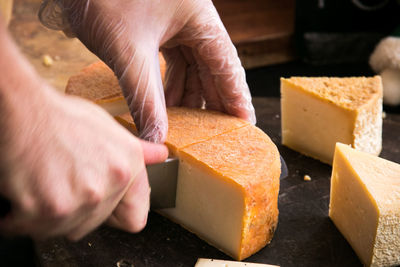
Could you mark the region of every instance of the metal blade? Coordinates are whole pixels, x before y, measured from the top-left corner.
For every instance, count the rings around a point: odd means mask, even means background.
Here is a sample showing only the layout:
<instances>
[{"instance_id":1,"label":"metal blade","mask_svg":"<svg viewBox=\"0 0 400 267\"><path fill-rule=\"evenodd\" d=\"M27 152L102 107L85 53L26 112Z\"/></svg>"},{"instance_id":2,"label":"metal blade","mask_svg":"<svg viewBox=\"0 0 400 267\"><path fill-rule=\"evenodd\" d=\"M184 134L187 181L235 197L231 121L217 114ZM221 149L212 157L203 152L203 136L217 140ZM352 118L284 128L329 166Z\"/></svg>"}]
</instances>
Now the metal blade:
<instances>
[{"instance_id":1,"label":"metal blade","mask_svg":"<svg viewBox=\"0 0 400 267\"><path fill-rule=\"evenodd\" d=\"M151 190L150 201L152 209L171 208L175 207L177 183L179 160L176 158L168 158L165 162L149 165L146 166L148 175L149 182Z\"/></svg>"},{"instance_id":2,"label":"metal blade","mask_svg":"<svg viewBox=\"0 0 400 267\"><path fill-rule=\"evenodd\" d=\"M281 170L280 179L283 179L287 177L288 175L288 169L285 161L282 156L280 156L281 164Z\"/></svg>"}]
</instances>

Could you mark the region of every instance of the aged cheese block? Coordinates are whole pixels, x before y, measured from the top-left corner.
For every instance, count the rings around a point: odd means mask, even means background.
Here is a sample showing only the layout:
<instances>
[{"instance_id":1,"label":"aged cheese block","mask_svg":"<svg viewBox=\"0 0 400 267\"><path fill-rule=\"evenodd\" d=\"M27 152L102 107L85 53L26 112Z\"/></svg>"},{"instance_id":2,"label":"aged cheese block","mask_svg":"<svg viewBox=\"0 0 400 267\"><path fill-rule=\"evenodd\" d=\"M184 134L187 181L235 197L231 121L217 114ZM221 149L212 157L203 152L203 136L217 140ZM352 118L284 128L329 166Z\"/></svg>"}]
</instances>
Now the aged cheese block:
<instances>
[{"instance_id":1,"label":"aged cheese block","mask_svg":"<svg viewBox=\"0 0 400 267\"><path fill-rule=\"evenodd\" d=\"M171 107L167 109L169 126L166 143L172 155L180 159L179 167L176 208L156 211L179 224L237 260L243 259L255 253L271 241L278 222L278 208L277 203L279 190L280 158L277 148L266 134L256 127L241 119L213 111L180 107ZM68 84L67 93L85 97L97 103L105 102L114 104L120 100L121 94L115 77L107 66L100 64L90 66L72 78ZM115 117L119 122L135 134L136 128L129 112ZM117 110L118 115L123 110Z\"/></svg>"},{"instance_id":2,"label":"aged cheese block","mask_svg":"<svg viewBox=\"0 0 400 267\"><path fill-rule=\"evenodd\" d=\"M355 148L378 156L381 150L382 120L382 84L379 76L369 78L364 77L342 78L331 78L323 77L315 78L303 77L281 78L282 143L287 146L297 151L326 163L332 164L335 146L336 142L348 144Z\"/></svg>"},{"instance_id":3,"label":"aged cheese block","mask_svg":"<svg viewBox=\"0 0 400 267\"><path fill-rule=\"evenodd\" d=\"M331 181L331 192L329 216L353 248L362 262L367 266L393 266L400 265L400 164L395 163L351 148L347 145L337 143L335 153Z\"/></svg>"},{"instance_id":4,"label":"aged cheese block","mask_svg":"<svg viewBox=\"0 0 400 267\"><path fill-rule=\"evenodd\" d=\"M277 225L278 217L277 203L279 188L280 164L279 152L267 135L256 127L240 120L217 112L196 109L180 108L168 108L169 128L166 144L180 160L178 176L176 207L172 209L165 209L156 211L176 222L234 258L240 260L253 254L270 242ZM124 126L133 127L132 118L127 119L128 115L116 117Z\"/></svg>"},{"instance_id":5,"label":"aged cheese block","mask_svg":"<svg viewBox=\"0 0 400 267\"><path fill-rule=\"evenodd\" d=\"M195 267L280 267L276 265L263 264L255 263L242 262L232 261L221 260L211 259L200 258L196 263Z\"/></svg>"}]
</instances>

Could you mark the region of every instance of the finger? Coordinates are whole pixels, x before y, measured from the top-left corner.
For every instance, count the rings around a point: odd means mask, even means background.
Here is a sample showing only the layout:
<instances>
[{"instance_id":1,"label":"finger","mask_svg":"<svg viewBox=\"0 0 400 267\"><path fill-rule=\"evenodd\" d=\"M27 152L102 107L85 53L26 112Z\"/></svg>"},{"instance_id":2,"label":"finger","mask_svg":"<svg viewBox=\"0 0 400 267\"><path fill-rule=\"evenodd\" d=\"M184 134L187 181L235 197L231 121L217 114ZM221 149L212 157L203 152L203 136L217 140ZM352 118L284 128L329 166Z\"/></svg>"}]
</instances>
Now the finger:
<instances>
[{"instance_id":1,"label":"finger","mask_svg":"<svg viewBox=\"0 0 400 267\"><path fill-rule=\"evenodd\" d=\"M79 212L80 216L76 216L73 222L69 223L75 226L68 231L64 231L64 233L67 232L67 238L75 241L80 239L96 228L108 218L113 211L124 196L133 182L134 175L128 184L128 185L120 190L116 190L106 198L101 201L98 205L89 204L82 207ZM60 229L67 229L65 226ZM115 175L110 175L111 178Z\"/></svg>"},{"instance_id":2,"label":"finger","mask_svg":"<svg viewBox=\"0 0 400 267\"><path fill-rule=\"evenodd\" d=\"M185 84L185 88L184 95L182 101L182 105L187 107L198 108L202 107L204 102L203 95L203 89L202 84L199 77L199 70L198 65L195 59L191 48L182 46L181 50L188 64L187 71L186 69L187 76Z\"/></svg>"},{"instance_id":3,"label":"finger","mask_svg":"<svg viewBox=\"0 0 400 267\"><path fill-rule=\"evenodd\" d=\"M200 72L201 78L204 84L204 79L207 84L213 83L225 111L231 114L255 123L255 114L253 105L252 105L250 92L245 77L245 73L237 54L236 50L230 39L228 34L221 21L216 10L211 1L204 3L202 12L191 20L177 37L179 43L182 43L194 49L204 65L200 68L208 68ZM211 99L216 100L215 95ZM209 87L203 87L208 90Z\"/></svg>"},{"instance_id":4,"label":"finger","mask_svg":"<svg viewBox=\"0 0 400 267\"><path fill-rule=\"evenodd\" d=\"M167 133L168 123L165 105L164 95L159 65L158 49L153 49L147 48L145 49L135 49L131 55L127 68L122 73L120 77L120 83L125 95L132 116L139 131L141 138L157 143L161 143L165 141Z\"/></svg>"},{"instance_id":5,"label":"finger","mask_svg":"<svg viewBox=\"0 0 400 267\"><path fill-rule=\"evenodd\" d=\"M168 149L165 145L157 144L152 143L144 141L141 140L141 144L143 152L144 160L145 164L152 164L162 162L166 160L168 156Z\"/></svg>"},{"instance_id":6,"label":"finger","mask_svg":"<svg viewBox=\"0 0 400 267\"><path fill-rule=\"evenodd\" d=\"M111 226L119 228L126 231L135 233L141 231L145 226L147 219L150 203L149 201L150 197L150 190L145 169L143 169L135 179L121 201L113 212L113 213L107 221Z\"/></svg>"},{"instance_id":7,"label":"finger","mask_svg":"<svg viewBox=\"0 0 400 267\"><path fill-rule=\"evenodd\" d=\"M225 112L225 109L222 103L221 99L219 95L212 76L211 76L208 68L196 51L194 51L194 56L196 59L198 63L198 73L199 79L201 82L203 88L203 92L202 93L205 101L205 105L206 109L209 109L218 111Z\"/></svg>"},{"instance_id":8,"label":"finger","mask_svg":"<svg viewBox=\"0 0 400 267\"><path fill-rule=\"evenodd\" d=\"M181 106L181 102L183 97L185 83L186 77L186 72L187 64L184 57L178 47L173 48L162 48L161 50L164 56L166 62L165 85L165 98L167 106Z\"/></svg>"}]
</instances>

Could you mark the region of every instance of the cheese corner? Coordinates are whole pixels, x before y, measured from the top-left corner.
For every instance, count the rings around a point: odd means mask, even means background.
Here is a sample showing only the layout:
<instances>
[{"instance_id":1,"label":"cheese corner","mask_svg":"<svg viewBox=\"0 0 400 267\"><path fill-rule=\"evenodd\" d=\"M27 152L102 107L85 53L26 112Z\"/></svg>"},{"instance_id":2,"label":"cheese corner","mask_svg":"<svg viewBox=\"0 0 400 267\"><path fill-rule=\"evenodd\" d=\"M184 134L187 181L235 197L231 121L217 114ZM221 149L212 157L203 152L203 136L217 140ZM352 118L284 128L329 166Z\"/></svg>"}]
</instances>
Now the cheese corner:
<instances>
[{"instance_id":1,"label":"cheese corner","mask_svg":"<svg viewBox=\"0 0 400 267\"><path fill-rule=\"evenodd\" d=\"M365 266L394 266L400 264L400 164L395 163L351 148L347 145L338 143L336 146L331 179L331 190L329 216L339 230L350 244Z\"/></svg>"}]
</instances>

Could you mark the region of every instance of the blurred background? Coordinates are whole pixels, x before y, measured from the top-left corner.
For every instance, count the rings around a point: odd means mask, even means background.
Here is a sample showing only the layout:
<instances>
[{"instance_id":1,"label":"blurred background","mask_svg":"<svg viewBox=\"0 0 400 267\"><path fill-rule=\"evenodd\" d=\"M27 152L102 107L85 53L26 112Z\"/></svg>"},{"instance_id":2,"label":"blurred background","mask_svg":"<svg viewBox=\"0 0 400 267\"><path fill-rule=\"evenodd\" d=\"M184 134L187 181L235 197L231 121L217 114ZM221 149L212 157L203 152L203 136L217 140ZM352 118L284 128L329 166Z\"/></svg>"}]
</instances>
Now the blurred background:
<instances>
[{"instance_id":1,"label":"blurred background","mask_svg":"<svg viewBox=\"0 0 400 267\"><path fill-rule=\"evenodd\" d=\"M247 74L247 80L254 97L279 97L279 78L293 76L369 76L374 74L368 63L369 57L378 42L383 38L392 34L400 34L400 0L312 0L306 1L284 0L213 0L215 5L237 49ZM68 39L62 33L49 30L40 25L37 15L41 0L0 0L0 10L9 22L9 30L23 53L34 66L40 75L58 90L63 91L69 77L84 67L98 60L96 56L92 54L76 39ZM0 239L0 266L34 266L34 255L32 243L29 239L22 238ZM399 107L384 107L388 112L400 112Z\"/></svg>"}]
</instances>

